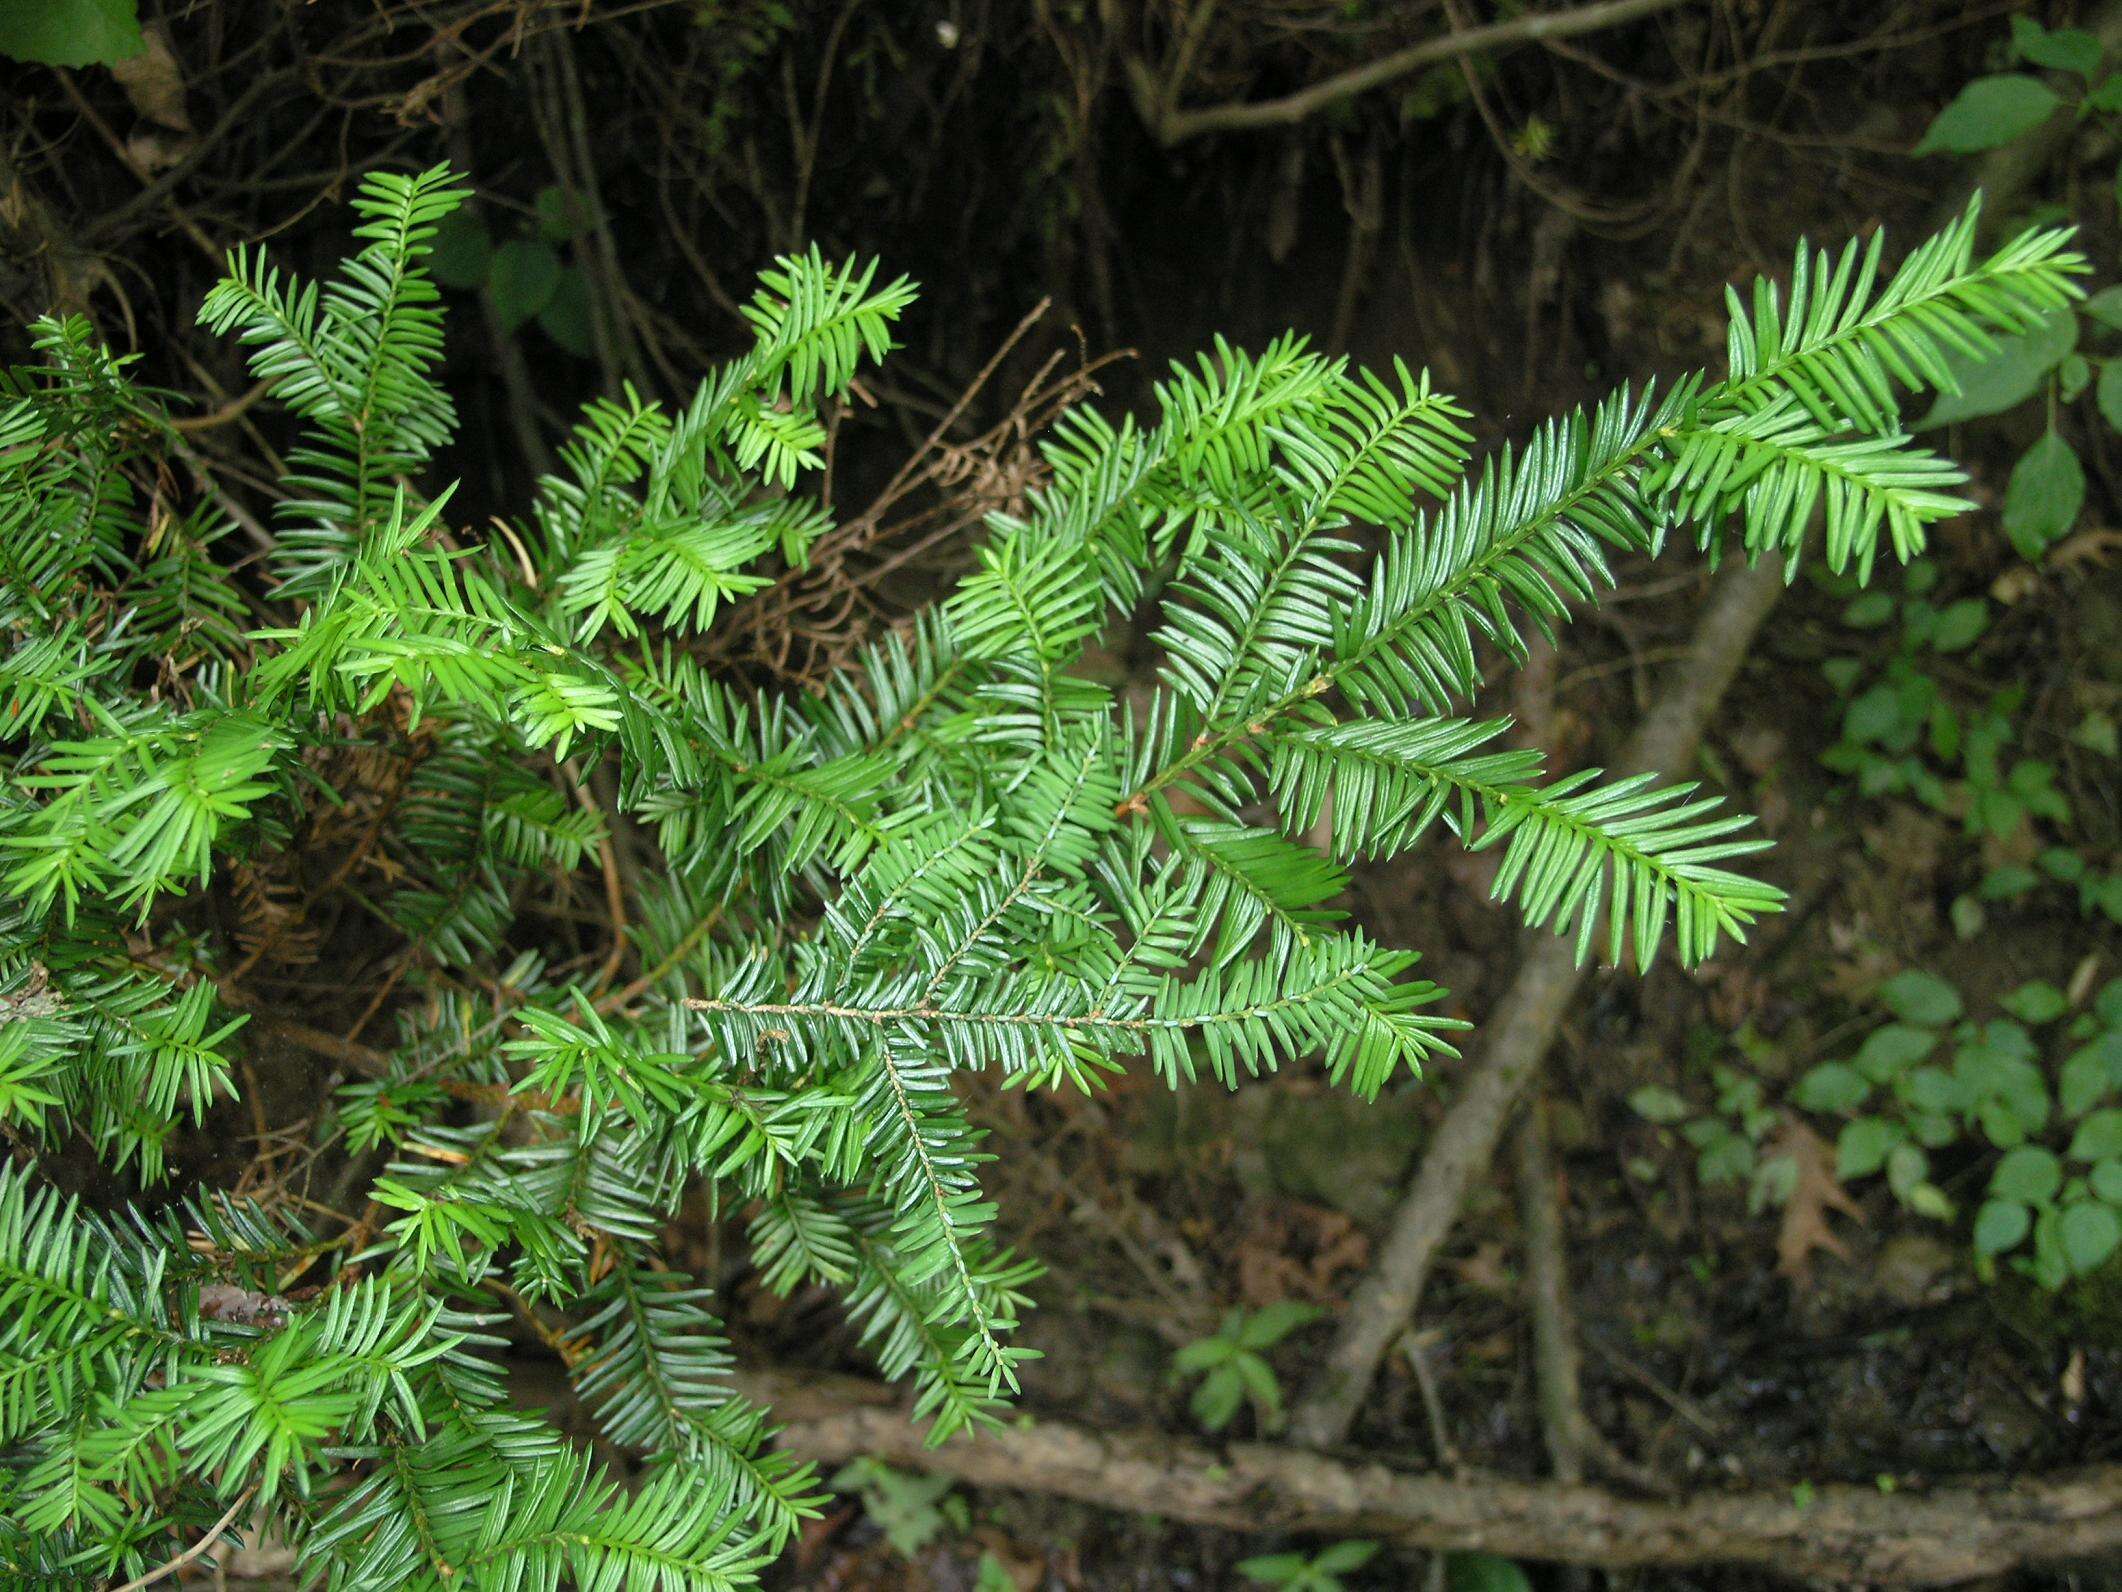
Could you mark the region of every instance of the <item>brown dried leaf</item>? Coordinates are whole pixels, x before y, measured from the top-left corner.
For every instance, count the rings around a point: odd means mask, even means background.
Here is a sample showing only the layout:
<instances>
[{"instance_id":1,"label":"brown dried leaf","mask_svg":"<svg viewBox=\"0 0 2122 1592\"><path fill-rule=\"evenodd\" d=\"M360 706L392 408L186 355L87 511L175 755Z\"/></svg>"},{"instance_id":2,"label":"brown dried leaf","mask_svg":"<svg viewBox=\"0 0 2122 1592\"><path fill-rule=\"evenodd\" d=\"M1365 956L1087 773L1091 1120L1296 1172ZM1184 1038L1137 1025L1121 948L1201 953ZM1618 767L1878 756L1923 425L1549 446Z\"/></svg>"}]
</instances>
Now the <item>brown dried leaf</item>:
<instances>
[{"instance_id":1,"label":"brown dried leaf","mask_svg":"<svg viewBox=\"0 0 2122 1592\"><path fill-rule=\"evenodd\" d=\"M1508 1251L1501 1241L1484 1241L1477 1244L1470 1254L1461 1259L1447 1263L1465 1286L1481 1292L1504 1295L1514 1295L1518 1285L1516 1275L1509 1262Z\"/></svg>"},{"instance_id":2,"label":"brown dried leaf","mask_svg":"<svg viewBox=\"0 0 2122 1592\"><path fill-rule=\"evenodd\" d=\"M1788 1157L1797 1169L1777 1237L1778 1271L1801 1289L1809 1283L1809 1259L1816 1249L1846 1258L1846 1248L1829 1223L1830 1212L1839 1212L1861 1223L1864 1214L1838 1181L1834 1148L1800 1120L1786 1117L1763 1153L1765 1159Z\"/></svg>"},{"instance_id":3,"label":"brown dried leaf","mask_svg":"<svg viewBox=\"0 0 2122 1592\"><path fill-rule=\"evenodd\" d=\"M1240 1298L1254 1308L1291 1299L1330 1307L1341 1303L1334 1284L1341 1273L1361 1270L1369 1260L1370 1241L1345 1214L1325 1207L1294 1202L1263 1208L1243 1235L1237 1254Z\"/></svg>"},{"instance_id":4,"label":"brown dried leaf","mask_svg":"<svg viewBox=\"0 0 2122 1592\"><path fill-rule=\"evenodd\" d=\"M2015 564L1998 575L1991 585L1990 594L1994 599L2007 606L2013 606L2027 599L2039 589L2041 582L2038 572L2025 564Z\"/></svg>"},{"instance_id":5,"label":"brown dried leaf","mask_svg":"<svg viewBox=\"0 0 2122 1592\"><path fill-rule=\"evenodd\" d=\"M200 1318L241 1325L278 1326L284 1324L290 1308L290 1301L282 1296L262 1294L230 1284L210 1283L200 1287L198 1306Z\"/></svg>"},{"instance_id":6,"label":"brown dried leaf","mask_svg":"<svg viewBox=\"0 0 2122 1592\"><path fill-rule=\"evenodd\" d=\"M160 30L152 26L141 29L147 47L135 56L110 63L110 69L140 116L174 131L191 132L193 128L184 103L184 83L181 68Z\"/></svg>"}]
</instances>

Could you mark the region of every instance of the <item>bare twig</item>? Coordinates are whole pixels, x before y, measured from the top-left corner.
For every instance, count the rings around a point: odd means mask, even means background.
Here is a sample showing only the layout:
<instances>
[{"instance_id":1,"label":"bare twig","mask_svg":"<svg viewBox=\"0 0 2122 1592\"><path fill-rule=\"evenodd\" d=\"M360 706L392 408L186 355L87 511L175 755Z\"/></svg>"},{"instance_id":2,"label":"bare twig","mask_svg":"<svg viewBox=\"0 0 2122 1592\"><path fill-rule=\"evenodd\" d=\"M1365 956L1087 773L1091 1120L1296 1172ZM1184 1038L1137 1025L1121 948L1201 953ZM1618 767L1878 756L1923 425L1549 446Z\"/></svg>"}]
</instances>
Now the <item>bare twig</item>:
<instances>
[{"instance_id":1,"label":"bare twig","mask_svg":"<svg viewBox=\"0 0 2122 1592\"><path fill-rule=\"evenodd\" d=\"M1142 63L1133 61L1129 80L1142 116L1166 147L1209 133L1285 125L1299 122L1336 103L1440 61L1524 43L1572 37L1617 26L1676 7L1683 0L1606 0L1572 9L1535 13L1423 41L1277 99L1234 103L1188 110L1165 104L1165 96Z\"/></svg>"},{"instance_id":2,"label":"bare twig","mask_svg":"<svg viewBox=\"0 0 2122 1592\"><path fill-rule=\"evenodd\" d=\"M207 1553L228 1529L242 1509L248 1504L257 1490L255 1484L240 1495L222 1516L193 1547L161 1566L114 1588L111 1592L135 1592L164 1580Z\"/></svg>"}]
</instances>

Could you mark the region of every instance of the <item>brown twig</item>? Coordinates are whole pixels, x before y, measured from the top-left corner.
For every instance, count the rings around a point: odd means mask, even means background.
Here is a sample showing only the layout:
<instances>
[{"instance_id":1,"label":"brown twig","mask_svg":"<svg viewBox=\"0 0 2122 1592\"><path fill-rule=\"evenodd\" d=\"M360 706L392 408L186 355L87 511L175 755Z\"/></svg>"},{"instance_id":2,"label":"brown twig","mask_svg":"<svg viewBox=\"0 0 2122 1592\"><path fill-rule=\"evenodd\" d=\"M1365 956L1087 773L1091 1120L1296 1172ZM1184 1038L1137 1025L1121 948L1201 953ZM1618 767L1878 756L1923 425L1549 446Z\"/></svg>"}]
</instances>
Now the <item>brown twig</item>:
<instances>
[{"instance_id":1,"label":"brown twig","mask_svg":"<svg viewBox=\"0 0 2122 1592\"><path fill-rule=\"evenodd\" d=\"M1437 62L1547 39L1566 38L1615 27L1674 8L1684 0L1603 0L1599 3L1563 10L1534 13L1425 40L1277 99L1233 103L1187 110L1166 105L1142 62L1132 62L1129 78L1141 115L1166 147L1209 133L1288 125L1302 121L1326 108Z\"/></svg>"},{"instance_id":2,"label":"brown twig","mask_svg":"<svg viewBox=\"0 0 2122 1592\"><path fill-rule=\"evenodd\" d=\"M254 1483L240 1495L222 1516L193 1547L159 1567L113 1588L111 1592L138 1592L169 1577L205 1555L229 1528L238 1514L250 1501L258 1489Z\"/></svg>"}]
</instances>

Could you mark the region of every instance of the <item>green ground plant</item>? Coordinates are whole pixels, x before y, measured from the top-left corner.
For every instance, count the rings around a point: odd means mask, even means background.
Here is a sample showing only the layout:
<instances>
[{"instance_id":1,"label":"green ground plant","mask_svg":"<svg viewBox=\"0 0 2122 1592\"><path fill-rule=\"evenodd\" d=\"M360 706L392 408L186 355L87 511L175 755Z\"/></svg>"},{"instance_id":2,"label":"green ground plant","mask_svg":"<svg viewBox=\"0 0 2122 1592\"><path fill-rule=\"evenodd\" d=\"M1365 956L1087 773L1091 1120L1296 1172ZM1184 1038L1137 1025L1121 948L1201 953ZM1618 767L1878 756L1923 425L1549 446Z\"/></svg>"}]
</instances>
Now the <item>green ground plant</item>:
<instances>
[{"instance_id":1,"label":"green ground plant","mask_svg":"<svg viewBox=\"0 0 2122 1592\"><path fill-rule=\"evenodd\" d=\"M1254 1311L1230 1310L1216 1333L1185 1345L1173 1359L1173 1372L1180 1377L1198 1377L1188 1405L1205 1430L1224 1431L1243 1408L1250 1407L1259 1430L1273 1433L1283 1425L1283 1402L1280 1381L1266 1356L1275 1346L1322 1313L1315 1307L1285 1300Z\"/></svg>"},{"instance_id":2,"label":"green ground plant","mask_svg":"<svg viewBox=\"0 0 2122 1592\"><path fill-rule=\"evenodd\" d=\"M1543 770L1465 708L1499 661L1598 596L1613 560L1687 540L1721 558L1820 559L1863 577L1960 509L1958 469L1901 429L1901 394L1950 382L1949 352L1986 346L2072 301L2082 263L2051 230L1976 257L1973 213L1887 270L1882 240L1799 259L1791 284L1733 297L1728 366L1557 419L1470 469L1466 413L1414 371L1358 372L1291 339L1173 370L1148 424L1075 410L1051 434L1044 485L987 529L956 588L815 695L763 695L702 665L698 640L832 523L816 494L830 400L888 350L913 288L812 254L782 260L748 303L756 343L675 407L627 393L591 402L524 511L485 531L457 522L431 465L455 431L431 248L465 195L444 169L363 179L354 255L319 283L240 248L200 318L239 342L294 431L268 526L228 496L83 319L44 320L0 404L0 1127L0 1570L39 1586L145 1574L212 1535L273 1529L322 1587L735 1587L749 1583L819 1507L815 1474L772 1448L769 1413L739 1397L709 1289L670 1262L663 1234L688 1199L741 1223L763 1288L837 1290L862 1351L912 1388L934 1440L998 1419L1028 1352L1012 1340L1037 1268L997 1243L961 1087L1087 1088L1135 1058L1170 1085L1242 1079L1304 1058L1364 1097L1452 1053L1441 992L1336 907L1352 866L1439 832L1502 854L1496 894L1578 947L1646 967L1666 940L1694 964L1782 899L1726 865L1764 844L1696 787ZM301 1016L259 1004L248 981L300 915L271 911L277 880L394 966L382 1046L344 1045L313 1069ZM235 1193L196 1181L197 1143L260 1069L329 1104L296 1127L312 1170ZM1136 700L1079 668L1087 644L1138 609L1153 616L1157 681ZM620 1471L510 1390L511 1356L549 1352Z\"/></svg>"},{"instance_id":3,"label":"green ground plant","mask_svg":"<svg viewBox=\"0 0 2122 1592\"><path fill-rule=\"evenodd\" d=\"M1963 423L2010 411L2038 397L2045 406L2045 424L2012 469L2002 510L2002 529L2022 558L2038 563L2075 529L2086 499L2087 473L2063 417L2089 397L2099 417L2084 426L2098 435L2122 431L2122 355L2115 351L2114 334L2122 328L2122 288L2109 288L2072 307L2059 307L1993 349L1962 351L1957 389L1939 396L1917 429ZM1972 79L1930 125L1914 154L1971 156L2024 143L2067 112L2079 124L2109 135L2122 113L2122 73L2108 70L2106 49L2096 34L2077 28L2048 29L2030 15L2011 18L2005 65L2013 68ZM2057 210L2034 218L2052 224L2062 214ZM2122 168L2116 169L2115 192L2122 197Z\"/></svg>"},{"instance_id":4,"label":"green ground plant","mask_svg":"<svg viewBox=\"0 0 2122 1592\"><path fill-rule=\"evenodd\" d=\"M1354 1538L1332 1544L1313 1553L1291 1552L1258 1556L1240 1561L1235 1568L1252 1584L1286 1589L1286 1592L1343 1592L1347 1584L1342 1577L1360 1570L1379 1554L1379 1543Z\"/></svg>"},{"instance_id":5,"label":"green ground plant","mask_svg":"<svg viewBox=\"0 0 2122 1592\"><path fill-rule=\"evenodd\" d=\"M1947 677L1945 664L1982 641L1993 619L1993 604L1979 595L1937 602L1938 566L1920 558L1903 569L1899 593L1884 579L1865 591L1831 575L1821 582L1846 601L1841 620L1852 629L1892 638L1884 660L1851 652L1828 658L1821 667L1842 701L1840 736L1821 760L1866 801L1910 799L1958 821L1970 841L1996 843L2003 858L1964 880L1950 907L1954 928L1966 940L1984 931L1991 906L2045 890L2063 890L2087 920L2122 923L2122 879L2098 849L2084 844L2053 759L2021 753L2025 689L2017 684L1973 692ZM2072 742L2107 760L2118 756L2113 717L2092 707L2069 729Z\"/></svg>"},{"instance_id":6,"label":"green ground plant","mask_svg":"<svg viewBox=\"0 0 2122 1592\"><path fill-rule=\"evenodd\" d=\"M2046 981L2028 982L2001 998L1996 1015L1977 1020L1951 982L1914 969L1889 978L1876 993L1884 1017L1846 1056L1817 1063L1795 1079L1784 1102L1808 1116L1835 1145L1835 1176L1848 1184L1882 1178L1898 1203L1916 1215L1966 1230L1977 1271L1990 1278L2000 1260L2051 1292L2100 1269L2122 1243L2122 1042L2122 979L2110 981L2076 1008L2065 991ZM1780 1205L1789 1198L1800 1169L1789 1155L1763 1152L1782 1115L1759 1077L1742 1066L1714 1066L1713 1109L1698 1114L1683 1095L1655 1085L1635 1091L1630 1101L1641 1116L1674 1126L1698 1151L1697 1175L1706 1186L1745 1184L1754 1210Z\"/></svg>"}]
</instances>

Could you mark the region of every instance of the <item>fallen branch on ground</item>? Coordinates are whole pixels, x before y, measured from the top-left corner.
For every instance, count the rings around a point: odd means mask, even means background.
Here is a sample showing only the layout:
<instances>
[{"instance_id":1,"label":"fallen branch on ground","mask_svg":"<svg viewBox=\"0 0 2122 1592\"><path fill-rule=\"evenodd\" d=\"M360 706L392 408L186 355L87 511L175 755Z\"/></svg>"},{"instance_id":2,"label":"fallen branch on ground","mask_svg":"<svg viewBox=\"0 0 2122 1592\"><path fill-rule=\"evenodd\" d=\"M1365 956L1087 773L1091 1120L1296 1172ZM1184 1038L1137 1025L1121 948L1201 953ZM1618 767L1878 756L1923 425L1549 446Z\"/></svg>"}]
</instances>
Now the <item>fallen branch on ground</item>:
<instances>
[{"instance_id":1,"label":"fallen branch on ground","mask_svg":"<svg viewBox=\"0 0 2122 1592\"><path fill-rule=\"evenodd\" d=\"M1815 1487L1801 1504L1787 1487L1645 1502L1596 1488L1478 1476L1444 1477L1337 1459L1276 1444L1239 1442L1215 1446L1151 1430L1104 1431L1069 1421L1043 1420L928 1448L896 1389L828 1374L782 1371L741 1376L742 1391L772 1404L786 1450L827 1465L862 1456L980 1486L1020 1490L1231 1530L1376 1537L1414 1548L1484 1551L1519 1558L1621 1567L1746 1563L1792 1575L1904 1585L1939 1585L2122 1549L2122 1465L2042 1478L1976 1477L1926 1491L1834 1484Z\"/></svg>"}]
</instances>

